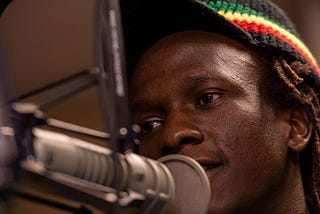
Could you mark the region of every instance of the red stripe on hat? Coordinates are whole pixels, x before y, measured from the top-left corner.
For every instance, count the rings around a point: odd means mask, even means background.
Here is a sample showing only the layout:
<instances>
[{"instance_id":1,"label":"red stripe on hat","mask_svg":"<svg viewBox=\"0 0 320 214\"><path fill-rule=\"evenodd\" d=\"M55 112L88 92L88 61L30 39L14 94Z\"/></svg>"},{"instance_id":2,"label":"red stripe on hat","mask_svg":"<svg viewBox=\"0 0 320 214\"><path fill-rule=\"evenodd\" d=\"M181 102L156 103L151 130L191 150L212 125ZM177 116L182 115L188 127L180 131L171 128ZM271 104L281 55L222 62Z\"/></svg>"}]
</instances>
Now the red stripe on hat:
<instances>
[{"instance_id":1,"label":"red stripe on hat","mask_svg":"<svg viewBox=\"0 0 320 214\"><path fill-rule=\"evenodd\" d=\"M248 32L253 31L258 33L270 34L277 38L278 38L285 42L289 44L297 50L301 55L305 57L310 64L315 68L316 72L320 75L320 69L311 59L306 53L289 39L278 31L272 28L273 27L266 26L262 24L261 25L257 25L254 23L249 23L245 21L234 20L233 23L237 25Z\"/></svg>"}]
</instances>

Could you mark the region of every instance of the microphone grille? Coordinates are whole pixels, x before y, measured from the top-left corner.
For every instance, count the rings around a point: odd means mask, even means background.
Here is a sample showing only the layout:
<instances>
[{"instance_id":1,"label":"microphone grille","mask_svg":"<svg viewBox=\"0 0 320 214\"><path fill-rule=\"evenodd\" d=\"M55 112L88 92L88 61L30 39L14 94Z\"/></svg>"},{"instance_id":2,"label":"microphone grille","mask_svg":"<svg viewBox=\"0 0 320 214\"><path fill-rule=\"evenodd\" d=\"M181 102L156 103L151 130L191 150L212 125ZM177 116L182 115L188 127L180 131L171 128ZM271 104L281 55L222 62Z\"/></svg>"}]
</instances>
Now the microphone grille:
<instances>
[{"instance_id":1,"label":"microphone grille","mask_svg":"<svg viewBox=\"0 0 320 214\"><path fill-rule=\"evenodd\" d=\"M168 168L172 175L175 183L176 189L175 196L174 200L170 204L166 213L173 214L192 214L197 213L202 214L207 213L209 205L211 198L211 192L210 183L208 178L204 170L198 162L193 159L182 155L174 154L160 158L159 161L163 163Z\"/></svg>"}]
</instances>

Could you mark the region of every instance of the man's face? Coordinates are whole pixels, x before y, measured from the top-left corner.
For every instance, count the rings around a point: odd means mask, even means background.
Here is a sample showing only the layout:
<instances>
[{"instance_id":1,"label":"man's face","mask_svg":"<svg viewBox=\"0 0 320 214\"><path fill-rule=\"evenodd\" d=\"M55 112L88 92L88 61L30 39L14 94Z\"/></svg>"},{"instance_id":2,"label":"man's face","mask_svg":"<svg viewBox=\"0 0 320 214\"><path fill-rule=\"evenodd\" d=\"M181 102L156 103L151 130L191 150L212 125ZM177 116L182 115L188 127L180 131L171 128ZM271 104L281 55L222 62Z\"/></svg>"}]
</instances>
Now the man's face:
<instances>
[{"instance_id":1,"label":"man's face","mask_svg":"<svg viewBox=\"0 0 320 214\"><path fill-rule=\"evenodd\" d=\"M132 79L130 93L133 121L141 126L142 130L140 153L151 158L157 159L164 155L175 153L185 155L195 159L205 168L211 184L212 196L210 211L218 213L231 213L247 211L258 209L269 203L281 187L286 171L287 143L288 137L286 133L287 124L282 121L280 111L276 111L274 107L265 99L266 95L261 91L262 73L267 70L256 55L239 44L222 36L213 33L196 31L186 31L169 36L154 45L141 59L137 66Z\"/></svg>"}]
</instances>

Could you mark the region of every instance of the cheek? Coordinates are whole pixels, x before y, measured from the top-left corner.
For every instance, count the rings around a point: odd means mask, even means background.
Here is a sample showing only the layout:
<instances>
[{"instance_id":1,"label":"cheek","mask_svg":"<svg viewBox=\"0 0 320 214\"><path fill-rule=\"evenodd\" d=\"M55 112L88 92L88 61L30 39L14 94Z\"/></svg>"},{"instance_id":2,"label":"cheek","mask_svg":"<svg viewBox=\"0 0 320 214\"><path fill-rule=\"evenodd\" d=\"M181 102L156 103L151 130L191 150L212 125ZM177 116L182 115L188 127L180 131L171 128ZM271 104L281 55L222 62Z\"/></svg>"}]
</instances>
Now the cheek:
<instances>
[{"instance_id":1,"label":"cheek","mask_svg":"<svg viewBox=\"0 0 320 214\"><path fill-rule=\"evenodd\" d=\"M160 138L158 137L154 137L156 138L148 139L144 140L140 146L139 147L139 154L149 158L156 159L162 158L161 157L161 144L155 140Z\"/></svg>"},{"instance_id":2,"label":"cheek","mask_svg":"<svg viewBox=\"0 0 320 214\"><path fill-rule=\"evenodd\" d=\"M231 111L222 118L211 130L207 130L208 135L211 135L211 143L216 143L219 150L227 165L231 170L227 172L243 182L253 182L267 180L284 170L287 153L286 136L281 130L279 121L277 120L272 111L263 111L242 112L238 111L238 112ZM212 125L213 121L210 122Z\"/></svg>"},{"instance_id":3,"label":"cheek","mask_svg":"<svg viewBox=\"0 0 320 214\"><path fill-rule=\"evenodd\" d=\"M281 159L285 156L286 146L284 135L282 134L280 129L279 122L272 117L267 117L263 115L258 114L254 116L251 114L249 115L242 115L242 118L238 115L239 121L229 121L224 128L229 130L225 140L226 144L221 145L224 149L232 158L237 160L240 162L248 162L254 164L255 160L257 165L265 163L257 161L264 161L267 163L273 159L276 161L277 159Z\"/></svg>"},{"instance_id":4,"label":"cheek","mask_svg":"<svg viewBox=\"0 0 320 214\"><path fill-rule=\"evenodd\" d=\"M211 182L213 195L212 206L229 207L231 210L238 205L245 204L251 204L259 198L263 198L263 196L280 183L285 173L287 149L284 142L285 140L279 129L279 125L273 117L265 117L257 113L253 115L253 112L247 114L238 112L238 114L230 113L222 119L216 127L206 131L210 134L211 142L217 146L220 154L224 160L225 166L219 178L214 178Z\"/></svg>"},{"instance_id":5,"label":"cheek","mask_svg":"<svg viewBox=\"0 0 320 214\"><path fill-rule=\"evenodd\" d=\"M282 156L287 147L286 141L286 135L282 129L280 120L277 116L273 108L261 102L261 100L255 100L251 99L252 103L237 103L234 108L226 109L220 122L220 126L217 130L217 134L220 135L220 138L224 138L225 145L221 145L230 153L234 154L235 158L250 159L251 156L255 158L264 158L268 159L272 156Z\"/></svg>"}]
</instances>

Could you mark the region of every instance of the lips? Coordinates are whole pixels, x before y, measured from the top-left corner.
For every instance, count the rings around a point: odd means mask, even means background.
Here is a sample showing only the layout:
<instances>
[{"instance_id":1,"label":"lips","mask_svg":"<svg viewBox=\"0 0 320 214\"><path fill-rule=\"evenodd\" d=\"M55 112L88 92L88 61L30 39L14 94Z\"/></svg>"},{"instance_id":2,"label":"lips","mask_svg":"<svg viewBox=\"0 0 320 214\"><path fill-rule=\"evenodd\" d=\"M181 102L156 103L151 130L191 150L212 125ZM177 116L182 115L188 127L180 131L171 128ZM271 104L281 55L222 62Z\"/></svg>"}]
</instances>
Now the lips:
<instances>
[{"instance_id":1,"label":"lips","mask_svg":"<svg viewBox=\"0 0 320 214\"><path fill-rule=\"evenodd\" d=\"M205 171L211 170L219 167L223 165L222 164L221 162L213 161L203 160L195 159L201 166Z\"/></svg>"},{"instance_id":2,"label":"lips","mask_svg":"<svg viewBox=\"0 0 320 214\"><path fill-rule=\"evenodd\" d=\"M206 165L201 165L204 170L207 171L207 170L216 168L220 165L216 164L210 164Z\"/></svg>"}]
</instances>

